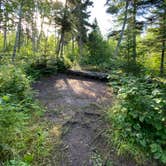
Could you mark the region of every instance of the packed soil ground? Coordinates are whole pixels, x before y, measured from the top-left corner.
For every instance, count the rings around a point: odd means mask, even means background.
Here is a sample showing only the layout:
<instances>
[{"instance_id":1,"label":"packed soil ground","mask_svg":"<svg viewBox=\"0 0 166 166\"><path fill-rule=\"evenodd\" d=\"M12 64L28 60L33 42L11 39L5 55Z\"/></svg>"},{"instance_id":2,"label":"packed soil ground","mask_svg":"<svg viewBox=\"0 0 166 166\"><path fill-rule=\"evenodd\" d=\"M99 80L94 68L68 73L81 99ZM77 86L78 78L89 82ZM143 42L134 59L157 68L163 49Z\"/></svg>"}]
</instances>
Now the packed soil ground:
<instances>
[{"instance_id":1,"label":"packed soil ground","mask_svg":"<svg viewBox=\"0 0 166 166\"><path fill-rule=\"evenodd\" d=\"M113 97L111 89L104 83L100 81L85 78L81 77L62 74L54 76L41 78L38 82L35 83L34 88L39 92L37 97L44 107L45 105L47 111L44 116L44 120L52 123L56 126L60 126L61 132L61 146L55 148L49 161L42 165L59 166L113 166L111 165L120 166L134 166L136 165L134 161L122 157L118 157L115 153L114 149L106 148L108 147L106 142L103 138L103 134L107 126L103 119L103 114L112 103ZM56 134L59 128L55 127L52 131Z\"/></svg>"}]
</instances>

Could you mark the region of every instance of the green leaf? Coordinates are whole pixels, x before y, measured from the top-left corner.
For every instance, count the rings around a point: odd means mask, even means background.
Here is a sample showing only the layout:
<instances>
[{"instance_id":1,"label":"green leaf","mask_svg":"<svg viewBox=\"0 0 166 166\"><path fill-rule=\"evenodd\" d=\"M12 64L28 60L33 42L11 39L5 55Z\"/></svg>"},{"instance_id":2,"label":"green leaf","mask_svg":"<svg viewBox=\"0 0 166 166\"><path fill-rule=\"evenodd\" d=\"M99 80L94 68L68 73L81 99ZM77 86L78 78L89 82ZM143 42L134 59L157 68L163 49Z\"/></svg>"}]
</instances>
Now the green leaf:
<instances>
[{"instance_id":1,"label":"green leaf","mask_svg":"<svg viewBox=\"0 0 166 166\"><path fill-rule=\"evenodd\" d=\"M10 97L6 95L2 97L3 100L7 102L8 100L9 102Z\"/></svg>"},{"instance_id":2,"label":"green leaf","mask_svg":"<svg viewBox=\"0 0 166 166\"><path fill-rule=\"evenodd\" d=\"M161 160L165 165L166 161L166 152L164 153L163 153L161 157Z\"/></svg>"},{"instance_id":3,"label":"green leaf","mask_svg":"<svg viewBox=\"0 0 166 166\"><path fill-rule=\"evenodd\" d=\"M154 143L155 144L152 144L150 145L151 149L152 154L153 153L157 152L160 147L159 145Z\"/></svg>"},{"instance_id":4,"label":"green leaf","mask_svg":"<svg viewBox=\"0 0 166 166\"><path fill-rule=\"evenodd\" d=\"M31 163L33 161L34 157L34 155L29 153L24 156L24 160L28 163Z\"/></svg>"},{"instance_id":5,"label":"green leaf","mask_svg":"<svg viewBox=\"0 0 166 166\"><path fill-rule=\"evenodd\" d=\"M154 158L156 159L160 159L161 155L161 154L162 153L158 152L154 154Z\"/></svg>"}]
</instances>

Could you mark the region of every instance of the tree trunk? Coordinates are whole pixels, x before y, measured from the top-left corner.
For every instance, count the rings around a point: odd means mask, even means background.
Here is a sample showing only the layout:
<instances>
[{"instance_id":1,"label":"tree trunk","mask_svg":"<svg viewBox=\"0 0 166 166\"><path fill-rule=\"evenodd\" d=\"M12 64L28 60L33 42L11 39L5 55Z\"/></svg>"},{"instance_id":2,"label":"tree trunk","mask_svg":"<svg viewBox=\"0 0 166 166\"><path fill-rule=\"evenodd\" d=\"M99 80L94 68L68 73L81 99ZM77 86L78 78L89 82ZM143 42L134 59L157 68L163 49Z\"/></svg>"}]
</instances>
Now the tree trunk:
<instances>
[{"instance_id":1,"label":"tree trunk","mask_svg":"<svg viewBox=\"0 0 166 166\"><path fill-rule=\"evenodd\" d=\"M37 43L36 50L38 51L39 50L40 42L42 35L43 31L44 17L42 17L42 19L40 27L40 33L37 39Z\"/></svg>"},{"instance_id":2,"label":"tree trunk","mask_svg":"<svg viewBox=\"0 0 166 166\"><path fill-rule=\"evenodd\" d=\"M36 37L38 32L36 28L37 27L36 23L37 17L37 4L35 0L35 6L33 10L32 26L32 49L33 53L37 52L37 50Z\"/></svg>"},{"instance_id":3,"label":"tree trunk","mask_svg":"<svg viewBox=\"0 0 166 166\"><path fill-rule=\"evenodd\" d=\"M163 27L162 34L163 32L162 46L161 62L160 65L160 75L163 75L164 73L164 63L165 55L166 41L166 34L165 30L166 26L166 9L164 10L163 23Z\"/></svg>"},{"instance_id":4,"label":"tree trunk","mask_svg":"<svg viewBox=\"0 0 166 166\"><path fill-rule=\"evenodd\" d=\"M63 58L64 45L64 36L61 44L61 48L60 57Z\"/></svg>"},{"instance_id":5,"label":"tree trunk","mask_svg":"<svg viewBox=\"0 0 166 166\"><path fill-rule=\"evenodd\" d=\"M19 34L18 37L19 35L18 42L18 46L17 49L18 47L18 52L20 52L21 44L21 30L22 32L21 26L19 30Z\"/></svg>"},{"instance_id":6,"label":"tree trunk","mask_svg":"<svg viewBox=\"0 0 166 166\"><path fill-rule=\"evenodd\" d=\"M19 17L19 21L17 27L16 35L14 47L13 52L12 58L12 62L14 62L16 56L16 52L19 44L19 40L21 29L22 15L22 13L23 1L22 1L19 8L19 15L18 13Z\"/></svg>"},{"instance_id":7,"label":"tree trunk","mask_svg":"<svg viewBox=\"0 0 166 166\"><path fill-rule=\"evenodd\" d=\"M35 30L36 23L35 25L34 20L32 20L32 50L34 54L36 51L36 28Z\"/></svg>"},{"instance_id":8,"label":"tree trunk","mask_svg":"<svg viewBox=\"0 0 166 166\"><path fill-rule=\"evenodd\" d=\"M122 31L121 29L120 37L117 44L114 54L114 56L117 56L118 54L119 49L123 36L125 28L126 25L128 12L129 0L126 0L125 12L124 23L123 21Z\"/></svg>"},{"instance_id":9,"label":"tree trunk","mask_svg":"<svg viewBox=\"0 0 166 166\"><path fill-rule=\"evenodd\" d=\"M72 33L72 54L74 54L75 45L74 40L74 35Z\"/></svg>"},{"instance_id":10,"label":"tree trunk","mask_svg":"<svg viewBox=\"0 0 166 166\"><path fill-rule=\"evenodd\" d=\"M60 38L58 45L57 50L56 52L58 57L63 56L63 52L64 38L64 33L66 33L62 30Z\"/></svg>"},{"instance_id":11,"label":"tree trunk","mask_svg":"<svg viewBox=\"0 0 166 166\"><path fill-rule=\"evenodd\" d=\"M0 0L0 29L1 31L1 27L2 25L1 26L3 18L2 13L2 0Z\"/></svg>"},{"instance_id":12,"label":"tree trunk","mask_svg":"<svg viewBox=\"0 0 166 166\"><path fill-rule=\"evenodd\" d=\"M166 45L165 42L165 38L162 43L162 50L161 59L160 70L160 74L163 75L164 73L164 64L165 50Z\"/></svg>"},{"instance_id":13,"label":"tree trunk","mask_svg":"<svg viewBox=\"0 0 166 166\"><path fill-rule=\"evenodd\" d=\"M65 33L65 29L63 28L66 28L62 26L64 26L62 23L61 34L61 35L58 46L56 51L57 57L61 56L62 58L63 54L63 50L64 42ZM66 14L68 0L66 0L65 3L64 14L63 15L62 22L66 19L67 15L67 12Z\"/></svg>"},{"instance_id":14,"label":"tree trunk","mask_svg":"<svg viewBox=\"0 0 166 166\"><path fill-rule=\"evenodd\" d=\"M6 11L5 10L5 15L4 28L4 37L3 46L3 50L6 51L7 47L7 25L8 15Z\"/></svg>"},{"instance_id":15,"label":"tree trunk","mask_svg":"<svg viewBox=\"0 0 166 166\"><path fill-rule=\"evenodd\" d=\"M81 59L82 57L83 47L82 36L80 33L78 44L79 48L79 55Z\"/></svg>"},{"instance_id":16,"label":"tree trunk","mask_svg":"<svg viewBox=\"0 0 166 166\"><path fill-rule=\"evenodd\" d=\"M133 62L136 63L137 52L136 49L136 15L137 9L136 0L133 0L133 54L132 52L133 56Z\"/></svg>"}]
</instances>

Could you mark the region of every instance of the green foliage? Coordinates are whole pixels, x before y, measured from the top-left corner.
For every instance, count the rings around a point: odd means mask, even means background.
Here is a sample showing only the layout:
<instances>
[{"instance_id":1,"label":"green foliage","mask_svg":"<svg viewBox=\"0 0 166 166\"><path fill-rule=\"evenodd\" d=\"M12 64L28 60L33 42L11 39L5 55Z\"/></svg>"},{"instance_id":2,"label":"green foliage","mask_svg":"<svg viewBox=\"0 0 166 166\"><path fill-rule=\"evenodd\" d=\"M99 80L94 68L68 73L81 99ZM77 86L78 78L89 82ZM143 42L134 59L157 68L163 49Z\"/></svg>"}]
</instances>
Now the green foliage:
<instances>
[{"instance_id":1,"label":"green foliage","mask_svg":"<svg viewBox=\"0 0 166 166\"><path fill-rule=\"evenodd\" d=\"M90 55L87 58L87 63L93 65L98 65L102 63L110 61L112 50L111 46L106 42L108 41L103 40L103 38L101 34L96 29L95 28L89 35L88 47Z\"/></svg>"},{"instance_id":2,"label":"green foliage","mask_svg":"<svg viewBox=\"0 0 166 166\"><path fill-rule=\"evenodd\" d=\"M60 71L63 72L61 71L66 71L67 69L71 67L71 61L69 59L65 58L59 58L56 60L56 64L59 72Z\"/></svg>"},{"instance_id":3,"label":"green foliage","mask_svg":"<svg viewBox=\"0 0 166 166\"><path fill-rule=\"evenodd\" d=\"M134 63L133 61L129 62L124 61L122 62L121 60L121 68L124 72L134 74L132 75L137 75L137 77L140 73L142 75L145 71L144 66L139 63Z\"/></svg>"},{"instance_id":4,"label":"green foliage","mask_svg":"<svg viewBox=\"0 0 166 166\"><path fill-rule=\"evenodd\" d=\"M41 57L36 59L35 59L28 63L29 64L24 64L24 66L23 66L26 73L26 74L34 79L36 79L40 77L41 76L45 75L56 74L57 72L57 67L56 60L52 59L46 59L45 57Z\"/></svg>"},{"instance_id":5,"label":"green foliage","mask_svg":"<svg viewBox=\"0 0 166 166\"><path fill-rule=\"evenodd\" d=\"M7 96L2 96L0 99L0 134L1 132L0 138L1 142L0 143L0 159L3 160L7 159L13 156L15 154L13 153L18 153L18 149L16 147L18 146L19 148L19 142L15 142L17 141L15 139L19 136L17 135L21 136L27 122L27 119L30 117L25 113L23 112L22 107L20 104L13 103L11 100L11 97L6 95Z\"/></svg>"},{"instance_id":6,"label":"green foliage","mask_svg":"<svg viewBox=\"0 0 166 166\"><path fill-rule=\"evenodd\" d=\"M26 76L24 72L20 69L15 67L16 66L10 65L2 65L0 68L0 94L10 94L15 95L15 99L23 100L26 96L33 96L29 93L31 90L30 85L30 81Z\"/></svg>"},{"instance_id":7,"label":"green foliage","mask_svg":"<svg viewBox=\"0 0 166 166\"><path fill-rule=\"evenodd\" d=\"M30 165L20 160L11 160L7 162L6 165L7 166L30 166Z\"/></svg>"},{"instance_id":8,"label":"green foliage","mask_svg":"<svg viewBox=\"0 0 166 166\"><path fill-rule=\"evenodd\" d=\"M166 120L166 114L165 110L166 106L166 95L165 93L166 89L166 85L165 83L150 77L142 77L138 78L130 75L128 76L123 75L123 77L115 75L117 76L110 78L115 80L111 84L116 90L118 93L118 101L112 109L108 112L109 119L112 123L113 130L112 130L115 143L117 144L120 150L125 151L129 151L137 157L141 155L140 151L148 156L152 156L163 163L166 163L166 148L165 150L166 144L165 145L166 135L166 130L165 126Z\"/></svg>"},{"instance_id":9,"label":"green foliage","mask_svg":"<svg viewBox=\"0 0 166 166\"><path fill-rule=\"evenodd\" d=\"M156 75L158 75L159 74L161 57L159 50L161 47L160 43L158 43L154 40L156 40L156 34L154 33L149 29L149 30L145 36L143 37L138 37L137 47L138 55L138 62L143 65L148 73L152 73ZM166 68L165 69L166 71Z\"/></svg>"},{"instance_id":10,"label":"green foliage","mask_svg":"<svg viewBox=\"0 0 166 166\"><path fill-rule=\"evenodd\" d=\"M19 66L17 67L13 65L2 65L0 72L0 134L0 161L10 166L18 165L23 166L27 166L32 163L36 160L40 160L40 158L46 156L50 150L49 143L47 139L48 133L45 128L45 125L39 123L38 121L39 117L43 114L43 110L39 106L37 102L34 99L32 91L30 85L31 82L24 72Z\"/></svg>"}]
</instances>

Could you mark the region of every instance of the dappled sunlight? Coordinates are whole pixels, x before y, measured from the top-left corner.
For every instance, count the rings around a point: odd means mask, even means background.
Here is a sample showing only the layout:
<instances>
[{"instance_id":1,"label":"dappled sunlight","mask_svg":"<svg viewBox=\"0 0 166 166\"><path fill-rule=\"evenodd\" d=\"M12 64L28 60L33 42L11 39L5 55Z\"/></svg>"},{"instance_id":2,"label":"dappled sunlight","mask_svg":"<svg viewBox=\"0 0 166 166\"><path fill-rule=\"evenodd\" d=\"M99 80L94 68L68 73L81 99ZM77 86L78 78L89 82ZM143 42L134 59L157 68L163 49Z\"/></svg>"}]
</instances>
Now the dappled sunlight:
<instances>
[{"instance_id":1,"label":"dappled sunlight","mask_svg":"<svg viewBox=\"0 0 166 166\"><path fill-rule=\"evenodd\" d=\"M68 76L64 74L58 74L60 75L48 77L46 81L45 78L43 78L33 86L39 91L38 96L38 98L44 106L50 110L56 110L58 107L59 112L61 112L61 116L63 119L74 116L74 112L79 109L85 107L89 107L89 105L94 104L94 103L101 106L106 105L110 105L112 101L112 91L109 91L109 88L103 83L102 82L77 76ZM53 111L47 116L51 119L55 119L56 115L53 114L57 111Z\"/></svg>"},{"instance_id":2,"label":"dappled sunlight","mask_svg":"<svg viewBox=\"0 0 166 166\"><path fill-rule=\"evenodd\" d=\"M56 138L61 136L61 134L62 126L60 125L56 125L52 127L50 131L51 136L56 137Z\"/></svg>"},{"instance_id":3,"label":"dappled sunlight","mask_svg":"<svg viewBox=\"0 0 166 166\"><path fill-rule=\"evenodd\" d=\"M98 82L98 84L95 84L97 83L91 80L80 80L69 78L62 78L64 79L60 79L56 80L56 84L55 82L54 85L55 90L59 91L59 90L63 91L61 90L67 91L66 95L69 94L69 95L72 94L76 95L78 97L85 98L89 98L98 100L105 97L105 94L107 97L109 96L108 93L106 93L106 89L104 85L103 87L101 82ZM100 93L98 93L99 89L100 87Z\"/></svg>"}]
</instances>

